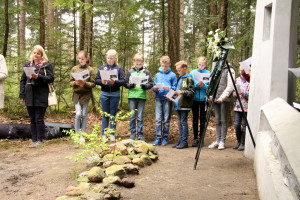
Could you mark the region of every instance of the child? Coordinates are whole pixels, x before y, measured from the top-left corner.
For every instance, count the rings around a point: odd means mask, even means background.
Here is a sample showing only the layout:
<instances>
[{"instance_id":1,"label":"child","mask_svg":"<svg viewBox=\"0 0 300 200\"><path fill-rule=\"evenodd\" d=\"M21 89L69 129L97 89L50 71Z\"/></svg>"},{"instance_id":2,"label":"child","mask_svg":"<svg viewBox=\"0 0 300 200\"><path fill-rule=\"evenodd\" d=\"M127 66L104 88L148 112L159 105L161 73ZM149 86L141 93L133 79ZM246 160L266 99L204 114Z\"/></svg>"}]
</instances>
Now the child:
<instances>
[{"instance_id":1,"label":"child","mask_svg":"<svg viewBox=\"0 0 300 200\"><path fill-rule=\"evenodd\" d=\"M211 74L209 73L211 72L206 69L207 65L207 61L206 57L202 56L198 59L198 69L196 69L190 72L194 81L195 91L195 95L194 95L192 111L193 115L193 124L194 140L192 144L192 147L197 147L199 142L202 138L204 133L203 134L206 118L206 112L207 108L206 104L207 98L206 89L208 85L208 81L199 81L199 82L195 79L195 75L198 71L198 73L202 73ZM198 132L198 131L199 109L200 111L200 131L198 135Z\"/></svg>"},{"instance_id":2,"label":"child","mask_svg":"<svg viewBox=\"0 0 300 200\"><path fill-rule=\"evenodd\" d=\"M100 85L101 87L101 97L100 95L101 104L103 112L104 112L111 115L112 116L116 116L120 97L120 87L124 85L125 83L125 78L123 70L117 63L118 59L117 51L113 50L109 50L106 54L106 58L107 64L104 65L100 67L96 77L96 85ZM109 117L104 114L103 113L102 120L102 139L106 141L106 136L104 132L108 127L109 121L110 123L110 128L114 130L115 130L116 126L115 119L109 120ZM111 70L117 70L118 78L117 80L110 79L108 80L102 80L100 74L100 70L110 71ZM115 136L114 134L110 134L110 141L115 141Z\"/></svg>"},{"instance_id":3,"label":"child","mask_svg":"<svg viewBox=\"0 0 300 200\"><path fill-rule=\"evenodd\" d=\"M137 117L137 127L138 139L141 140L146 141L144 140L142 128L143 130L143 116L146 99L146 90L151 89L153 85L153 83L149 70L148 70L143 67L144 59L143 55L141 54L136 54L134 57L134 61L135 67L129 70L126 76L125 82L125 86L128 90L129 88L128 95L128 99L130 111L137 109L137 112L130 116L130 126L131 134L130 139L135 139L136 135L136 115ZM139 77L143 77L148 76L148 81L144 84L134 84L132 83L132 79L134 76Z\"/></svg>"},{"instance_id":4,"label":"child","mask_svg":"<svg viewBox=\"0 0 300 200\"><path fill-rule=\"evenodd\" d=\"M233 92L233 97L237 98L234 104L235 122L235 128L237 140L237 145L232 149L238 149L239 151L243 151L244 149L245 141L246 125L246 121L243 117L242 109L241 108L238 100L237 97L236 91ZM245 115L247 115L248 105L249 88L250 82L250 78L249 74L246 74L242 66L240 66L239 69L241 76L236 79L236 86L240 88L239 94ZM243 129L241 128L242 124L242 120L243 122Z\"/></svg>"},{"instance_id":5,"label":"child","mask_svg":"<svg viewBox=\"0 0 300 200\"><path fill-rule=\"evenodd\" d=\"M166 99L165 95L167 94L170 89L171 89L175 90L177 81L176 74L171 71L170 66L171 65L170 58L167 56L162 56L160 60L161 68L160 66L159 71L155 76L155 78L153 90L155 93L155 98L156 102L155 109L155 116L156 134L156 138L152 145L156 145L155 146L162 144L163 146L167 145L171 115L172 107L172 102ZM158 88L160 87L156 86L159 82L160 84L164 84L163 88ZM162 122L163 124L163 130L162 129ZM163 136L162 137L162 132L163 132Z\"/></svg>"},{"instance_id":6,"label":"child","mask_svg":"<svg viewBox=\"0 0 300 200\"><path fill-rule=\"evenodd\" d=\"M226 63L223 68L218 88L217 89L216 99L213 103L215 112L216 126L216 141L212 142L208 147L209 149L218 147L219 151L225 149L225 141L227 133L227 115L230 102L230 97L233 90L233 84ZM235 77L235 73L233 68L229 63L230 70L233 76L234 79Z\"/></svg>"},{"instance_id":7,"label":"child","mask_svg":"<svg viewBox=\"0 0 300 200\"><path fill-rule=\"evenodd\" d=\"M93 68L89 66L90 62L90 60L87 52L83 50L78 53L78 55L79 65L73 67L70 73L77 73L87 70L88 70L89 74L90 77L83 81L84 80L75 80L72 74L70 75L70 79L69 83L72 88L73 86L73 102L75 105L75 109L76 113L75 118L75 133L79 132L80 128L83 133L86 129L87 119L88 107L89 101L93 94L92 93L92 88L95 87L95 73ZM83 139L85 138L81 137L81 141L85 140Z\"/></svg>"},{"instance_id":8,"label":"child","mask_svg":"<svg viewBox=\"0 0 300 200\"><path fill-rule=\"evenodd\" d=\"M178 80L175 94L177 95L181 95L180 99L176 102L175 103L175 110L177 110L178 123L179 131L179 141L172 146L178 149L188 148L188 114L192 107L193 102L194 90L194 82L191 75L189 74L188 73L187 67L188 67L186 62L184 61L180 61L175 64L177 73L179 74L179 78Z\"/></svg>"}]
</instances>

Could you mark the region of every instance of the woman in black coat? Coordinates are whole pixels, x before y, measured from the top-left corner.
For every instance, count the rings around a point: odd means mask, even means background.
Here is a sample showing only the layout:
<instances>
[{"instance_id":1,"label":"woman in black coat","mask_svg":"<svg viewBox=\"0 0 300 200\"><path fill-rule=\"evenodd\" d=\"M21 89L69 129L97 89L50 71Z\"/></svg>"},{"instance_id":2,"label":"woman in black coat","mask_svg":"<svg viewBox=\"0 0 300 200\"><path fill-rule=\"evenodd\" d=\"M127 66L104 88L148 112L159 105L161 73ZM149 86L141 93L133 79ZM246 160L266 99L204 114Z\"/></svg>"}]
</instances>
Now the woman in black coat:
<instances>
[{"instance_id":1,"label":"woman in black coat","mask_svg":"<svg viewBox=\"0 0 300 200\"><path fill-rule=\"evenodd\" d=\"M48 84L53 82L54 78L51 64L50 64L44 50L40 45L36 45L33 49L30 57L30 61L25 64L24 68L29 67L34 68L34 73L27 77L24 70L20 82L20 99L25 103L31 122L31 126L32 142L28 147L36 147L42 144L45 132L44 116L48 105L48 99L49 89Z\"/></svg>"}]
</instances>

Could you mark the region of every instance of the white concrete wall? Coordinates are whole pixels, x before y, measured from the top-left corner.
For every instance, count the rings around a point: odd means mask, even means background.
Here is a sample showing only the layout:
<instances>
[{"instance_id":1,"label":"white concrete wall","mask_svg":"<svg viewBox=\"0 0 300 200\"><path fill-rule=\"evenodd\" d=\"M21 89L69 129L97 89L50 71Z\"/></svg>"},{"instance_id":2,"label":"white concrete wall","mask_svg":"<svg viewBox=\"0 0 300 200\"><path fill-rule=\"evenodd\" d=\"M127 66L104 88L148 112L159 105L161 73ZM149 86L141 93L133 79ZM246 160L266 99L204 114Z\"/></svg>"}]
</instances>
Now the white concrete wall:
<instances>
[{"instance_id":1,"label":"white concrete wall","mask_svg":"<svg viewBox=\"0 0 300 200\"><path fill-rule=\"evenodd\" d=\"M295 45L291 43L296 35L293 33L298 24L291 16L294 16L298 11L298 7L294 7L298 0L257 0L254 36L252 62L252 66L249 101L248 120L255 140L258 130L258 126L260 119L260 109L262 105L277 97L287 100L288 92L288 67L295 61L291 61L291 56L290 52L296 52ZM254 159L254 148L249 134L247 130L246 141L245 156ZM265 23L266 13L266 8L271 6L272 8L269 30L270 34L268 39L263 35L268 29Z\"/></svg>"},{"instance_id":2,"label":"white concrete wall","mask_svg":"<svg viewBox=\"0 0 300 200\"><path fill-rule=\"evenodd\" d=\"M257 179L257 184L259 196L261 200L282 200L297 199L300 198L296 196L298 192L294 192L295 188L299 188L300 168L300 145L298 144L300 140L300 113L290 106L282 99L277 98L262 106L260 118L259 129L256 139L257 145L255 151L254 167ZM284 176L283 174L288 167L290 173Z\"/></svg>"}]
</instances>

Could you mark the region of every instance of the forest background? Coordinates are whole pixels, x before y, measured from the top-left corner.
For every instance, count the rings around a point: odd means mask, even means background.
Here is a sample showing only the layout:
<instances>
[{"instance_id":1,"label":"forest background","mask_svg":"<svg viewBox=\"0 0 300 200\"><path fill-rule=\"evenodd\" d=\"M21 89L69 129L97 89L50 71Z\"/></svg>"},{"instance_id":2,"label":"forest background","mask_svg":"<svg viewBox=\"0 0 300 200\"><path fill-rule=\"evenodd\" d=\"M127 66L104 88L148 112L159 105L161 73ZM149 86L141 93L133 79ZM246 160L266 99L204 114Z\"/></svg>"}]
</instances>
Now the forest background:
<instances>
[{"instance_id":1,"label":"forest background","mask_svg":"<svg viewBox=\"0 0 300 200\"><path fill-rule=\"evenodd\" d=\"M9 75L5 82L5 107L2 112L11 117L28 116L24 104L19 101L19 83L24 64L29 58L33 46L39 44L43 46L53 67L55 78L54 84L58 99L58 105L48 110L48 114L63 116L68 116L74 109L72 101L72 89L69 85L70 70L73 66L78 64L77 57L77 52L83 49L88 52L92 61L92 67L97 71L99 67L105 63L105 53L110 49L116 49L119 55L119 62L125 73L133 66L133 55L138 52L143 53L145 57L145 65L150 71L153 78L158 71L159 59L162 55L169 55L171 59L173 72L175 62L183 59L188 62L189 70L196 69L197 65L197 58L202 55L207 55L206 46L206 37L209 31L219 28L226 31L228 37L234 44L235 50L230 51L228 59L238 73L239 62L251 56L254 28L256 0L118 0L112 0L108 1L100 0L0 0L0 52L5 56L8 68ZM93 90L95 102L91 107L100 107L100 90L98 86ZM121 107L127 109L127 89L122 88ZM297 67L300 67L300 29L298 24L297 61ZM300 79L297 78L296 102L300 103ZM154 95L153 91L148 91L148 102L154 102Z\"/></svg>"}]
</instances>

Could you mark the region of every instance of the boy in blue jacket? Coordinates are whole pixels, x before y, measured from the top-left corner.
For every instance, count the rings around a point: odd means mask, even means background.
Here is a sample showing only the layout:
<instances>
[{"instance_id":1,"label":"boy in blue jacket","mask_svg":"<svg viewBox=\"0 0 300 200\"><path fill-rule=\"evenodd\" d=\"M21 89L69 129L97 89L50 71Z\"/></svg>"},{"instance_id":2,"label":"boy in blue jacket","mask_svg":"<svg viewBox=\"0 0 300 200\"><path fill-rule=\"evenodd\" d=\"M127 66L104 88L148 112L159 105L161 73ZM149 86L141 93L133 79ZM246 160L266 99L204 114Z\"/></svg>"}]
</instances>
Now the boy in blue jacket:
<instances>
[{"instance_id":1,"label":"boy in blue jacket","mask_svg":"<svg viewBox=\"0 0 300 200\"><path fill-rule=\"evenodd\" d=\"M153 145L157 146L162 144L163 146L167 145L171 116L172 106L172 102L166 99L165 95L167 94L170 89L171 89L175 90L177 81L176 74L171 71L170 66L171 65L170 58L167 56L162 56L160 60L161 68L160 66L159 71L155 76L155 78L153 90L156 94L155 95L156 104L155 107L155 116L156 134L156 138L154 142L153 141ZM163 88L158 87L158 85L162 86L163 83ZM163 130L162 128L163 125Z\"/></svg>"},{"instance_id":2,"label":"boy in blue jacket","mask_svg":"<svg viewBox=\"0 0 300 200\"><path fill-rule=\"evenodd\" d=\"M194 140L192 146L193 147L197 147L199 142L203 136L204 132L203 134L206 118L207 105L206 107L207 98L206 89L208 85L208 81L199 81L199 82L195 79L195 75L198 71L198 73L202 73L211 74L209 73L211 72L206 69L207 65L207 61L206 57L202 56L198 59L198 68L190 72L194 81L195 90L195 94L193 100L193 105L192 109L193 117L193 124ZM198 131L199 111L200 109L200 131L198 134Z\"/></svg>"},{"instance_id":3,"label":"boy in blue jacket","mask_svg":"<svg viewBox=\"0 0 300 200\"><path fill-rule=\"evenodd\" d=\"M191 109L192 109L194 93L194 82L191 75L189 73L188 75L187 67L188 67L186 62L184 61L180 61L175 64L177 73L179 74L179 77L175 93L177 95L181 95L180 99L176 102L175 103L175 110L177 110L178 123L179 131L179 140L175 145L174 143L173 147L179 149L187 148L188 146L188 114Z\"/></svg>"}]
</instances>

